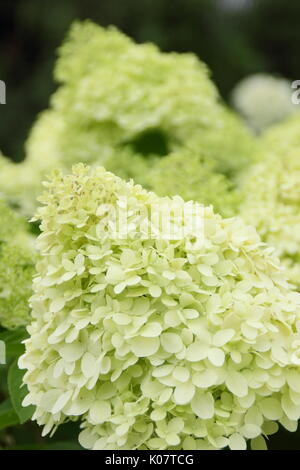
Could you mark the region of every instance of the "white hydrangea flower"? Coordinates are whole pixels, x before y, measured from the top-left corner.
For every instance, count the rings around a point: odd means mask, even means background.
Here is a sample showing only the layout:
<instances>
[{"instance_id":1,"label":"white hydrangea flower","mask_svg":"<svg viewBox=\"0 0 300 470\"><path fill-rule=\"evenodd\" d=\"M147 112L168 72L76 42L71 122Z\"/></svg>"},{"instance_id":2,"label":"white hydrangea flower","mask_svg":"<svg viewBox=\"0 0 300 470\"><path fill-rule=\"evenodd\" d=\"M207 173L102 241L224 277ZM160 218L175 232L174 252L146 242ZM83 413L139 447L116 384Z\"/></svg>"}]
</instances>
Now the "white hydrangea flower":
<instances>
[{"instance_id":1,"label":"white hydrangea flower","mask_svg":"<svg viewBox=\"0 0 300 470\"><path fill-rule=\"evenodd\" d=\"M253 166L251 170L244 174L241 184L244 195L244 201L240 208L240 213L245 220L255 226L265 242L276 247L277 253L287 267L289 278L299 289L300 285L300 188L299 184L300 178L300 114L298 113L284 123L273 127L262 136L262 156L261 161Z\"/></svg>"},{"instance_id":2,"label":"white hydrangea flower","mask_svg":"<svg viewBox=\"0 0 300 470\"><path fill-rule=\"evenodd\" d=\"M22 218L15 211L8 207L4 201L0 199L0 326L9 329L13 329L25 325L29 322L30 314L30 309L28 304L28 300L32 293L31 285L36 261L36 254L33 244L33 238L29 233L26 221Z\"/></svg>"},{"instance_id":3,"label":"white hydrangea flower","mask_svg":"<svg viewBox=\"0 0 300 470\"><path fill-rule=\"evenodd\" d=\"M287 79L279 78L266 74L256 74L247 77L237 84L232 93L232 101L235 108L245 119L251 128L256 132L262 132L268 127L275 123L283 120L300 109L292 101L292 91L291 84Z\"/></svg>"},{"instance_id":4,"label":"white hydrangea flower","mask_svg":"<svg viewBox=\"0 0 300 470\"><path fill-rule=\"evenodd\" d=\"M147 238L135 232L136 210L143 205L149 211L153 205L173 204L182 210L187 204L180 198L160 198L131 183L126 183L102 168L89 172L88 168L78 164L69 177L57 172L47 184L47 191L41 199L44 206L38 210L36 218L41 221L42 233L37 240L41 255L34 284L34 294L31 300L33 320L28 329L30 336L26 341L26 353L20 358L19 367L26 369L24 380L30 390L23 405L33 404L36 408L33 418L44 427L43 435L53 431L66 420L80 420L82 429L79 440L83 447L91 449L221 449L228 446L232 449L245 449L247 440L251 438L253 448L265 447L264 436L276 432L277 421L290 431L295 430L300 414L300 324L299 319L300 295L291 291L277 259L261 241L255 230L238 219L223 219L209 208L203 208L204 224L204 240L198 233L170 240L158 222L163 238ZM110 217L106 217L106 204L121 208L125 196L128 202L129 230L127 237L112 237Z\"/></svg>"}]
</instances>

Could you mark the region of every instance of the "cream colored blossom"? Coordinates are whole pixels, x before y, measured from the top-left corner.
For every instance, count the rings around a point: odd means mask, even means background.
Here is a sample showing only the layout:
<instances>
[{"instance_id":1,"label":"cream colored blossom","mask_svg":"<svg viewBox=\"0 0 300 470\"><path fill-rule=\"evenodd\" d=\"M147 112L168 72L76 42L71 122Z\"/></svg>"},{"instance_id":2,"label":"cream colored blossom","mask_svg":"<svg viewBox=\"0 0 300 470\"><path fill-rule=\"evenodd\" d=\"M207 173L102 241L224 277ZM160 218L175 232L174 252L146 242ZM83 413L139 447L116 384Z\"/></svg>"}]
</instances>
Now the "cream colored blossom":
<instances>
[{"instance_id":1,"label":"cream colored blossom","mask_svg":"<svg viewBox=\"0 0 300 470\"><path fill-rule=\"evenodd\" d=\"M245 174L241 185L244 196L244 202L241 206L240 213L245 220L256 227L263 240L276 248L278 254L287 268L290 280L299 288L300 284L300 188L299 184L300 178L300 113L282 124L275 126L265 133L262 140L262 157L260 162L253 166L251 170Z\"/></svg>"},{"instance_id":2,"label":"cream colored blossom","mask_svg":"<svg viewBox=\"0 0 300 470\"><path fill-rule=\"evenodd\" d=\"M172 196L178 194L186 201L192 200L200 202L205 205L213 205L214 211L225 216L231 216L237 213L241 199L241 195L232 182L223 174L214 170L215 166L213 162L201 157L194 152L189 150L178 153L174 153L162 159L148 171L147 184L154 192L161 196Z\"/></svg>"},{"instance_id":3,"label":"cream colored blossom","mask_svg":"<svg viewBox=\"0 0 300 470\"><path fill-rule=\"evenodd\" d=\"M0 199L0 325L6 328L11 329L27 324L29 321L29 309L28 300L32 293L31 286L36 256L33 246L33 238L29 235L27 225L25 221Z\"/></svg>"}]
</instances>

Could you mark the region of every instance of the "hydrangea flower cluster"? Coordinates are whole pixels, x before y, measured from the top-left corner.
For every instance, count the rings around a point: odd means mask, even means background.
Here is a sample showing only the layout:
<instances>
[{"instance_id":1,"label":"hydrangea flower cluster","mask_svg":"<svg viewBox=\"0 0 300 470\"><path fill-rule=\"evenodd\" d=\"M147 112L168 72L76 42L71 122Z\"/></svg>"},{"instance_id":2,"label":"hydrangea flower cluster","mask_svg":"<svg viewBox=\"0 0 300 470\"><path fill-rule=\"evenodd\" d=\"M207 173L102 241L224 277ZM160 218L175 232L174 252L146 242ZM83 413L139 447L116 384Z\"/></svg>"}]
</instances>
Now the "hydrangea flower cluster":
<instances>
[{"instance_id":1,"label":"hydrangea flower cluster","mask_svg":"<svg viewBox=\"0 0 300 470\"><path fill-rule=\"evenodd\" d=\"M262 141L265 149L270 151L275 152L279 155L283 155L289 151L299 149L300 145L300 112L298 112L281 123L273 126L264 133L262 137Z\"/></svg>"},{"instance_id":2,"label":"hydrangea flower cluster","mask_svg":"<svg viewBox=\"0 0 300 470\"><path fill-rule=\"evenodd\" d=\"M300 289L300 189L299 185L300 177L300 115L296 115L292 119L269 130L263 138L263 143L265 150L265 154L260 162L254 165L252 169L245 174L242 185L245 199L240 208L241 214L246 221L256 226L264 241L276 247L278 254L288 269L289 279Z\"/></svg>"},{"instance_id":3,"label":"hydrangea flower cluster","mask_svg":"<svg viewBox=\"0 0 300 470\"><path fill-rule=\"evenodd\" d=\"M74 163L81 162L96 166L100 164L124 178L132 178L137 182L151 189L151 183L147 181L149 170L162 158L188 148L197 155L201 154L198 165L203 188L208 183L208 193L215 180L214 172L232 177L251 160L255 145L252 137L238 117L224 107L210 78L206 66L191 54L162 53L152 44L138 45L114 28L105 29L90 22L75 23L71 30L69 36L61 48L55 71L55 77L60 86L52 97L50 109L42 113L33 129L27 144L27 157L24 163L13 168L19 173L14 178L20 204L38 191L29 192L23 185L24 180L29 181L28 175L34 175L36 184L40 184L49 168L59 168L68 171ZM0 186L3 192L12 192L7 187L5 171L0 176ZM214 162L210 173L204 167L202 178L201 163L203 159ZM34 205L34 197L27 205ZM182 188L186 182L182 181Z\"/></svg>"},{"instance_id":4,"label":"hydrangea flower cluster","mask_svg":"<svg viewBox=\"0 0 300 470\"><path fill-rule=\"evenodd\" d=\"M266 74L256 74L245 78L235 87L232 93L232 101L234 106L254 131L259 133L263 131L269 126L285 119L290 115L294 113L300 108L292 103L291 97L292 91L290 82L285 79Z\"/></svg>"},{"instance_id":5,"label":"hydrangea flower cluster","mask_svg":"<svg viewBox=\"0 0 300 470\"><path fill-rule=\"evenodd\" d=\"M175 234L185 224L175 215L189 206L180 197L161 198L100 168L91 171L80 163L68 177L57 171L47 184L36 218L41 221L41 234L38 239L40 255L32 300L33 320L28 329L30 336L25 342L26 350L18 365L26 370L24 380L29 390L23 406L33 404L37 408L33 417L44 429L44 434L52 432L66 420L80 420L82 429L78 440L87 449L220 449L228 446L232 449L246 449L246 440L251 439L253 448L265 448L264 436L276 432L279 422L290 431L295 431L300 414L300 324L299 319L300 295L290 290L277 258L261 241L255 230L237 218L224 219L208 208L195 204L195 209L201 209L203 229L170 239L161 220L157 220L155 227L159 236L145 237L152 207L172 206ZM127 237L117 237L112 230L114 223L109 210L113 206L128 222Z\"/></svg>"},{"instance_id":6,"label":"hydrangea flower cluster","mask_svg":"<svg viewBox=\"0 0 300 470\"><path fill-rule=\"evenodd\" d=\"M29 309L28 300L32 293L31 286L36 256L31 237L28 232L25 221L2 201L0 199L0 325L6 328L11 329L27 324L29 321Z\"/></svg>"}]
</instances>

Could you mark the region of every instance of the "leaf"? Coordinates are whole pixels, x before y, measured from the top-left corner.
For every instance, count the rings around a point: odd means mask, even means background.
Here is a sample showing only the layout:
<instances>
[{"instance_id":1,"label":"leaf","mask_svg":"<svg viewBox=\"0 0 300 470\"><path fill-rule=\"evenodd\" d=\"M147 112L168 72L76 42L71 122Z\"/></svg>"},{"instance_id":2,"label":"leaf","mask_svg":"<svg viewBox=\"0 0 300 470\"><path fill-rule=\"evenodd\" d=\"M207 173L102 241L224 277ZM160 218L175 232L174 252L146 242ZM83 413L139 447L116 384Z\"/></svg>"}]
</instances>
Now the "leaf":
<instances>
[{"instance_id":1,"label":"leaf","mask_svg":"<svg viewBox=\"0 0 300 470\"><path fill-rule=\"evenodd\" d=\"M17 359L11 364L8 373L8 387L11 400L13 407L19 418L21 425L30 419L31 419L34 410L34 406L23 407L22 402L28 392L26 385L21 388L24 372L18 368Z\"/></svg>"},{"instance_id":2,"label":"leaf","mask_svg":"<svg viewBox=\"0 0 300 470\"><path fill-rule=\"evenodd\" d=\"M1 403L0 408L0 430L14 425L19 424L19 419L12 406L10 399L7 399L5 402Z\"/></svg>"},{"instance_id":3,"label":"leaf","mask_svg":"<svg viewBox=\"0 0 300 470\"><path fill-rule=\"evenodd\" d=\"M259 450L259 451L263 450L267 450L267 447L266 442L263 436L259 436L251 440L251 449L256 451Z\"/></svg>"}]
</instances>

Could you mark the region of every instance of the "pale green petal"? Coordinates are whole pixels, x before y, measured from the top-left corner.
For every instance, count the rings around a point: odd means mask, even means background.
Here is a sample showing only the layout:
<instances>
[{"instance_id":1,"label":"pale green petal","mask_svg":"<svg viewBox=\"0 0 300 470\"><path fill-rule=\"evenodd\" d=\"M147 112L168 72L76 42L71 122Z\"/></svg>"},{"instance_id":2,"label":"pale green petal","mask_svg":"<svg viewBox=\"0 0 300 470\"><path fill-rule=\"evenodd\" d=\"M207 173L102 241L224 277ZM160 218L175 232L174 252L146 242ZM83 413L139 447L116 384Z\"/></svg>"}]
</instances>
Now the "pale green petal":
<instances>
[{"instance_id":1,"label":"pale green petal","mask_svg":"<svg viewBox=\"0 0 300 470\"><path fill-rule=\"evenodd\" d=\"M236 433L234 434L232 434L229 438L229 448L232 450L246 450L246 442L245 440L240 434Z\"/></svg>"},{"instance_id":2,"label":"pale green petal","mask_svg":"<svg viewBox=\"0 0 300 470\"><path fill-rule=\"evenodd\" d=\"M205 419L209 419L213 417L214 413L214 401L213 397L211 393L203 393L197 392L192 401L191 404L192 409L195 414L200 418Z\"/></svg>"},{"instance_id":3,"label":"pale green petal","mask_svg":"<svg viewBox=\"0 0 300 470\"><path fill-rule=\"evenodd\" d=\"M183 346L183 344L180 336L176 334L172 333L163 333L160 338L161 340L161 344L164 350L169 353L177 353L182 350Z\"/></svg>"}]
</instances>

